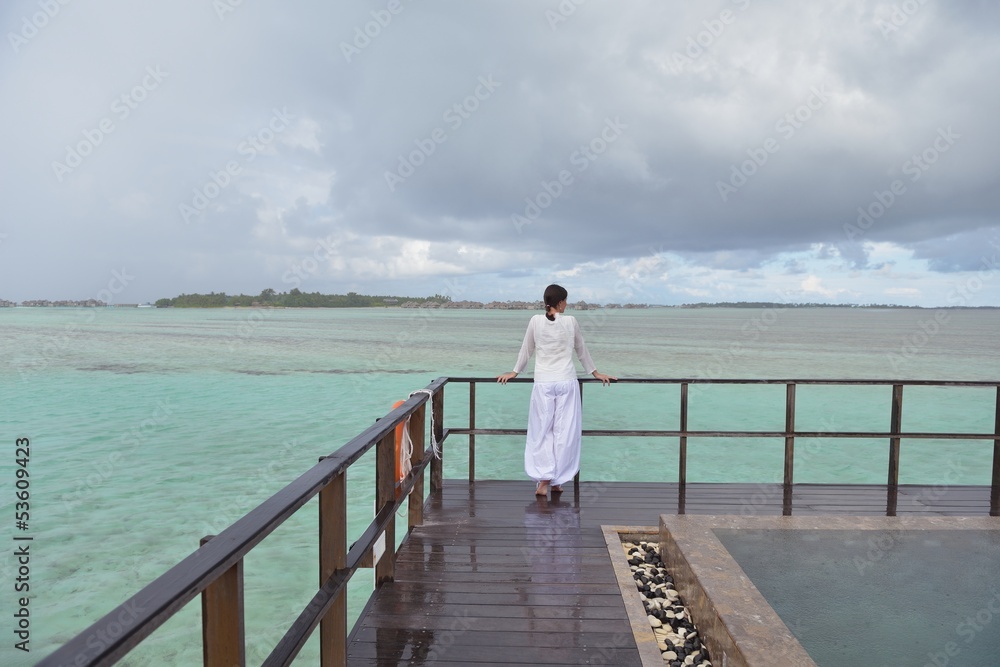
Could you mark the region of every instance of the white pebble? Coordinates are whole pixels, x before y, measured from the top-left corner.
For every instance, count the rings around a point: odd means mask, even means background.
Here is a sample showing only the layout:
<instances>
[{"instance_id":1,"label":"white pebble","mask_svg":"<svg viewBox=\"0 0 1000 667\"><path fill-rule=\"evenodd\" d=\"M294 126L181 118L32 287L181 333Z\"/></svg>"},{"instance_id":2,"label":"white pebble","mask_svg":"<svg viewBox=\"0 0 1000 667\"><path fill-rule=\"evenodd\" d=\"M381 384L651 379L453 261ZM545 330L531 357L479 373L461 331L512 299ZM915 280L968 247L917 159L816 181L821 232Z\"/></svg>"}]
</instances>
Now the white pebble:
<instances>
[{"instance_id":1,"label":"white pebble","mask_svg":"<svg viewBox=\"0 0 1000 667\"><path fill-rule=\"evenodd\" d=\"M647 580L645 591L639 591L657 645L665 662L678 661L678 652L685 644L685 640L690 641L698 637L697 630L688 630L682 627L676 627L678 622L690 622L691 615L684 606L674 584L670 582L657 583L653 580L658 577L667 577L669 573L659 561L655 564L645 562L648 553L658 555L658 544L641 542L637 545L633 543L623 543L623 548L629 559L639 559L641 564L629 566L637 587L642 586L642 578ZM685 667L713 667L704 649L688 653L684 651L685 656L683 663ZM650 544L655 548L653 552L646 552L645 547ZM664 621L652 615L661 611Z\"/></svg>"}]
</instances>

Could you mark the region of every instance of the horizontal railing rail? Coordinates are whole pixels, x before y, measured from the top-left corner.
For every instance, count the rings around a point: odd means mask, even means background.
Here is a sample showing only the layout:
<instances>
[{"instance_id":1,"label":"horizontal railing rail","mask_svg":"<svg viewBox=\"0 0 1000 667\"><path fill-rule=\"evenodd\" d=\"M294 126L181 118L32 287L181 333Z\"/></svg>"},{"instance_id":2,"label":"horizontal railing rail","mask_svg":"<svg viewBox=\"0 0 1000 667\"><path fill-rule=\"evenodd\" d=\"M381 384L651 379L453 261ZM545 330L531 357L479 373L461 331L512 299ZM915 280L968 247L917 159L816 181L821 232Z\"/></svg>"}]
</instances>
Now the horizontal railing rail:
<instances>
[{"instance_id":1,"label":"horizontal railing rail","mask_svg":"<svg viewBox=\"0 0 1000 667\"><path fill-rule=\"evenodd\" d=\"M409 528L422 525L425 473L429 467L431 493L441 490L444 464L435 451L451 435L469 436L469 483L475 483L475 441L477 436L525 435L525 428L476 428L476 384L495 382L495 378L441 377L413 396L217 535L204 538L202 546L114 610L37 664L43 667L113 665L194 598L202 596L203 662L208 667L229 667L245 665L245 639L243 625L243 557L310 500L319 495L319 588L263 664L269 667L290 665L314 630L319 626L322 667L346 665L346 586L359 567L374 567L376 588L393 579L395 556L395 516L404 501L408 501ZM795 438L889 438L889 461L887 513L894 514L898 483L900 439L931 439L994 440L990 513L1000 516L1000 382L892 380L625 378L616 383L679 385L679 429L620 430L586 429L584 436L675 437L679 439L678 486L686 485L687 438L785 438L784 479L786 513L790 513ZM785 429L777 431L692 430L688 428L689 387L698 384L785 385ZM892 387L889 430L872 432L800 431L795 429L795 394L797 385L876 385ZM996 389L995 433L942 433L902 431L902 395L905 386L976 387ZM347 511L346 472L373 447L376 455L375 472L376 499L374 517L349 550L346 543ZM447 428L444 422L444 388L449 382L469 385L469 425ZM413 443L410 473L397 482L396 427L406 424ZM431 403L431 447L425 447L426 404ZM531 383L531 378L514 378L511 383ZM598 380L580 379L581 388ZM382 558L376 553L384 543Z\"/></svg>"},{"instance_id":2,"label":"horizontal railing rail","mask_svg":"<svg viewBox=\"0 0 1000 667\"><path fill-rule=\"evenodd\" d=\"M891 437L899 437L903 439L916 439L991 440L995 438L995 434L971 433L903 432L898 433L886 432L838 432L816 431L718 431L678 430L620 430L582 429L582 436L627 437L683 437L748 438L752 437L773 438L787 437L877 439ZM527 429L457 428L448 428L449 435L527 435Z\"/></svg>"},{"instance_id":3,"label":"horizontal railing rail","mask_svg":"<svg viewBox=\"0 0 1000 667\"><path fill-rule=\"evenodd\" d=\"M612 384L649 384L762 385L780 385L795 384L799 385L888 386L899 384L907 386L930 386L953 387L953 386L995 388L1000 387L1000 381L932 380L866 379L838 379L804 378L787 379L759 378L740 379L734 378L623 378L612 380ZM482 376L456 377L446 377L448 383L480 383L493 384L497 382L496 377ZM522 383L531 384L535 381L529 377L515 377L506 382L511 383ZM589 377L582 377L577 380L583 384L602 384L601 380Z\"/></svg>"}]
</instances>

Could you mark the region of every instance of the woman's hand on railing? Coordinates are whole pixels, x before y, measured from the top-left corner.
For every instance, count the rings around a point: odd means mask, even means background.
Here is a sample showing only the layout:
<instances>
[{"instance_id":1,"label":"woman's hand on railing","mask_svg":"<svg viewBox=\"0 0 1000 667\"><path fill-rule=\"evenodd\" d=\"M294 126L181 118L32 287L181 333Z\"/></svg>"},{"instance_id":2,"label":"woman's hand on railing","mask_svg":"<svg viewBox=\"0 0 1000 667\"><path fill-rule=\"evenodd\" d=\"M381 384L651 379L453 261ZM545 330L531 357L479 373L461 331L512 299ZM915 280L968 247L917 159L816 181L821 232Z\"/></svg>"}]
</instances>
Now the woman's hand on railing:
<instances>
[{"instance_id":1,"label":"woman's hand on railing","mask_svg":"<svg viewBox=\"0 0 1000 667\"><path fill-rule=\"evenodd\" d=\"M617 381L617 377L598 372L597 370L594 370L592 374L594 378L601 380L604 386L609 386L612 381Z\"/></svg>"},{"instance_id":2,"label":"woman's hand on railing","mask_svg":"<svg viewBox=\"0 0 1000 667\"><path fill-rule=\"evenodd\" d=\"M512 371L497 376L497 382L502 384L506 384L508 380L515 378L519 373Z\"/></svg>"}]
</instances>

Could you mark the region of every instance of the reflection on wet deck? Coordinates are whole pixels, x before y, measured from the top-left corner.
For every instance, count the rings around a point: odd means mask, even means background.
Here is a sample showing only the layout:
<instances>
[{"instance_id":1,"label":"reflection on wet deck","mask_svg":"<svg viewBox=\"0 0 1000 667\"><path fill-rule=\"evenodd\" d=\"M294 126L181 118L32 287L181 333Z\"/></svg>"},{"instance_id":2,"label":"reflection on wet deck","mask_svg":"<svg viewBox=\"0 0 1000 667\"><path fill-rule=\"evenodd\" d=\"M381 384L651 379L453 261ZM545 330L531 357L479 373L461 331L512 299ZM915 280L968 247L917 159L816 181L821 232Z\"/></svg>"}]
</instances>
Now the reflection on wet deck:
<instances>
[{"instance_id":1,"label":"reflection on wet deck","mask_svg":"<svg viewBox=\"0 0 1000 667\"><path fill-rule=\"evenodd\" d=\"M656 526L661 513L764 515L781 515L786 508L781 485L741 484L688 484L682 493L677 484L583 482L576 493L571 484L556 498L535 499L531 481L479 481L471 488L467 482L446 480L441 493L427 499L423 526L416 528L399 549L394 581L381 586L355 626L348 649L349 665L424 665L442 663L473 665L543 664L548 665L640 665L640 659L600 525ZM886 515L885 485L795 485L790 503L793 515ZM900 486L896 512L903 515L987 516L990 508L990 487L940 487Z\"/></svg>"}]
</instances>

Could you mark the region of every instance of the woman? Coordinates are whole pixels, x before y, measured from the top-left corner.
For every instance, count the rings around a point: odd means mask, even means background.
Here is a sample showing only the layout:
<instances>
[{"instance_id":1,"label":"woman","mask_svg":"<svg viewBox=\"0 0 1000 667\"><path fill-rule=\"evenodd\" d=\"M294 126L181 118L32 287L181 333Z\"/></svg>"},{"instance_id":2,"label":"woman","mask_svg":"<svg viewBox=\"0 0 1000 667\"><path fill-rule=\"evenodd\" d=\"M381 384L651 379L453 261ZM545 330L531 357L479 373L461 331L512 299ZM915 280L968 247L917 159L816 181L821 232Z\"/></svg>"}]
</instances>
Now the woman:
<instances>
[{"instance_id":1,"label":"woman","mask_svg":"<svg viewBox=\"0 0 1000 667\"><path fill-rule=\"evenodd\" d=\"M578 382L572 356L574 351L586 371L606 385L617 378L598 372L586 348L578 323L574 317L564 315L568 294L565 288L554 284L544 290L545 315L536 315L531 318L513 371L497 376L497 382L504 384L524 370L531 355L536 354L533 389L531 394L525 454L525 472L537 482L536 496L546 496L551 488L553 493L561 493L562 485L572 479L579 470L582 426L581 403Z\"/></svg>"}]
</instances>

